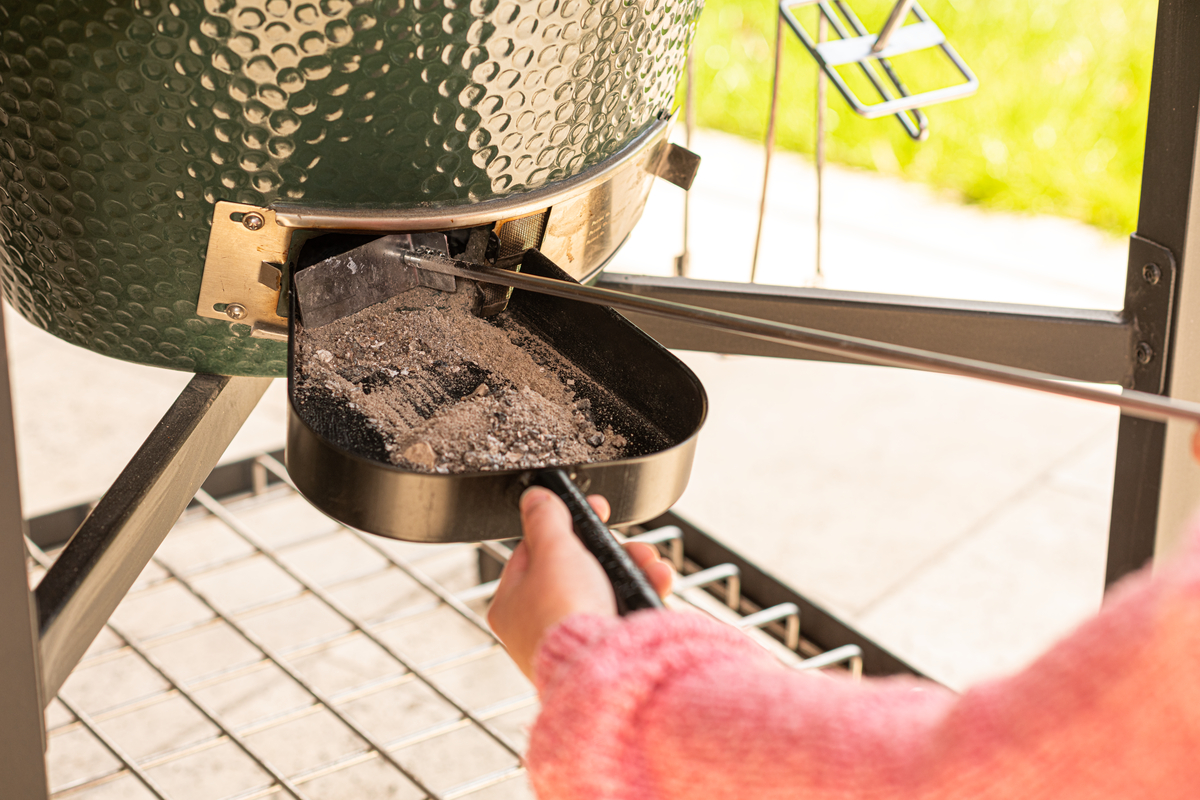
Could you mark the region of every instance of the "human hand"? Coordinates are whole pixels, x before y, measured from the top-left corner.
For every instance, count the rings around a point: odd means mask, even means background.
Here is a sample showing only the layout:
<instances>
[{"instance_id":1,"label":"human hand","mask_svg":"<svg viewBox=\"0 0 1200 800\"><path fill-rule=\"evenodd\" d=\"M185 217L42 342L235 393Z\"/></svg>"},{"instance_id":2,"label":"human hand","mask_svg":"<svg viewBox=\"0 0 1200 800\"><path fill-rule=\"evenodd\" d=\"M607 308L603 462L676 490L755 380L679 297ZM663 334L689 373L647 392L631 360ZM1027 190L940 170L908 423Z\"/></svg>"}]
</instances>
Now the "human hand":
<instances>
[{"instance_id":1,"label":"human hand","mask_svg":"<svg viewBox=\"0 0 1200 800\"><path fill-rule=\"evenodd\" d=\"M549 490L533 486L522 495L520 505L524 538L514 551L503 572L488 614L489 623L523 673L532 679L532 660L545 632L567 616L577 613L616 615L616 604L612 587L600 565L573 533L571 517L564 503ZM656 547L643 543L627 543L625 548L659 595L669 594L673 573L672 567L660 559ZM594 494L587 499L602 521L609 519L610 507L603 497Z\"/></svg>"}]
</instances>

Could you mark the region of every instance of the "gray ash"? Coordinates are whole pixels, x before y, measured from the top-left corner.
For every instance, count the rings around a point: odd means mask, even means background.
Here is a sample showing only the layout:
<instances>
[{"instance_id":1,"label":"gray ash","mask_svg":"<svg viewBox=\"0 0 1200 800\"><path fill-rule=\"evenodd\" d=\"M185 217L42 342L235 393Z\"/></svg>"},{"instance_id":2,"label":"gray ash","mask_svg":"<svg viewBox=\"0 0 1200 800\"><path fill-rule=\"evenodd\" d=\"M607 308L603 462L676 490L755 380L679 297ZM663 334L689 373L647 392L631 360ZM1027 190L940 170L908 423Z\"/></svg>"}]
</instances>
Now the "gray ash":
<instances>
[{"instance_id":1,"label":"gray ash","mask_svg":"<svg viewBox=\"0 0 1200 800\"><path fill-rule=\"evenodd\" d=\"M611 460L627 455L629 442L620 428L620 414L604 413L616 408L616 400L506 312L489 321L473 315L475 285L462 281L456 294L421 288L316 329L296 328L293 395L299 411L314 430L358 454L421 472L454 473L507 469L527 469Z\"/></svg>"}]
</instances>

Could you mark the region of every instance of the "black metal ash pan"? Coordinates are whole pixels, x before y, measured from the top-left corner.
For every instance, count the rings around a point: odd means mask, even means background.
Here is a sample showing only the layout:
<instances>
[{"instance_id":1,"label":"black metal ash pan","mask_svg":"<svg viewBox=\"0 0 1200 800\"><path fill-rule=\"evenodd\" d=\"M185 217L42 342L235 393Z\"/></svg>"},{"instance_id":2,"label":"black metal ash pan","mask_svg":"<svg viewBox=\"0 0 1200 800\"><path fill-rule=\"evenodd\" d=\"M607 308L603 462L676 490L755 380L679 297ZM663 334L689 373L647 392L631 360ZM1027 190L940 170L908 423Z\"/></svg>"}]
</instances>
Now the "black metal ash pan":
<instances>
[{"instance_id":1,"label":"black metal ash pan","mask_svg":"<svg viewBox=\"0 0 1200 800\"><path fill-rule=\"evenodd\" d=\"M600 391L591 399L599 426L611 421L631 441L628 457L562 468L583 492L603 494L612 506L611 525L641 522L661 514L681 496L690 474L697 435L706 415L707 399L699 379L676 357L613 310L572 300L515 290L506 312L592 379ZM553 482L554 476L527 469L495 470L450 474L421 473L391 463L370 430L342 409L298 402L295 357L296 328L302 318L293 297L289 341L289 413L286 462L295 485L317 507L345 525L387 537L420 542L476 541L517 537L521 532L515 503L529 484ZM524 269L543 277L572 280L553 264L541 258Z\"/></svg>"}]
</instances>

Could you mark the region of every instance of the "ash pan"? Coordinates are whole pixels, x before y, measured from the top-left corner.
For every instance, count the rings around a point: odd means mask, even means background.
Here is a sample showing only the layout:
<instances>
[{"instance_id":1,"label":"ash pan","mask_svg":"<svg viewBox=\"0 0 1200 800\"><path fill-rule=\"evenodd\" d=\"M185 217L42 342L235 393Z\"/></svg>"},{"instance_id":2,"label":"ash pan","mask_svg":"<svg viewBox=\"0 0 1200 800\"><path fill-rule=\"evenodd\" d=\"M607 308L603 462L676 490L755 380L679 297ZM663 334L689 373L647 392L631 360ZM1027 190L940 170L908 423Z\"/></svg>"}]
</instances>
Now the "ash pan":
<instances>
[{"instance_id":1,"label":"ash pan","mask_svg":"<svg viewBox=\"0 0 1200 800\"><path fill-rule=\"evenodd\" d=\"M589 424L625 443L618 458L608 446L596 450L608 459L573 464L565 457L549 465L563 467L583 491L605 495L612 507L609 525L633 524L652 519L668 509L685 490L693 459L696 437L707 413L707 398L699 379L665 348L612 310L575 301L515 290L505 312L482 323L522 331L522 348L536 359L569 364L573 392L588 410ZM462 471L443 475L418 451L405 458L368 421L369 413L351 396L312 390L302 368L303 317L293 296L289 327L289 413L286 461L297 489L326 514L351 527L388 537L419 542L477 541L521 536L516 501L539 470L470 460ZM439 384L438 391L460 398L476 389L497 394L514 389L504 374L463 363L464 370ZM523 271L560 280L573 280L546 259L526 264ZM337 249L337 238L312 243L326 256ZM369 393L376 381L370 376L359 384ZM459 280L459 293L474 290ZM360 238L347 241L346 248L361 244Z\"/></svg>"}]
</instances>

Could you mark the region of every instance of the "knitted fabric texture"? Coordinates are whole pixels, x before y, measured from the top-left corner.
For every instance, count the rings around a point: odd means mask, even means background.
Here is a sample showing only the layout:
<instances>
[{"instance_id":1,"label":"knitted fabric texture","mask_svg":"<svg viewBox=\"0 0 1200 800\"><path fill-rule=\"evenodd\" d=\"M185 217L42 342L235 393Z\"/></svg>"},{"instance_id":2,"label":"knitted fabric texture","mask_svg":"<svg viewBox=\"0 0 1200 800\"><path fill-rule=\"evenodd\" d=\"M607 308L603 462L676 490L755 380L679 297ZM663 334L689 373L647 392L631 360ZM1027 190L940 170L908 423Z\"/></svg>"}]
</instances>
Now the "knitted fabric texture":
<instances>
[{"instance_id":1,"label":"knitted fabric texture","mask_svg":"<svg viewBox=\"0 0 1200 800\"><path fill-rule=\"evenodd\" d=\"M527 765L540 800L601 800L695 798L953 800L1088 800L1200 798L1200 542L1195 534L1181 558L1152 578L1147 569L1127 579L1108 595L1103 610L1023 671L957 695L931 682L905 677L852 680L787 670L740 632L695 613L640 611L624 619L576 615L547 632L535 659L536 680L543 707L532 733Z\"/></svg>"}]
</instances>

